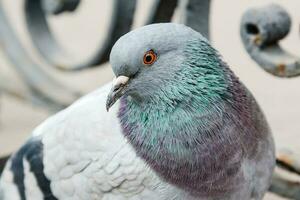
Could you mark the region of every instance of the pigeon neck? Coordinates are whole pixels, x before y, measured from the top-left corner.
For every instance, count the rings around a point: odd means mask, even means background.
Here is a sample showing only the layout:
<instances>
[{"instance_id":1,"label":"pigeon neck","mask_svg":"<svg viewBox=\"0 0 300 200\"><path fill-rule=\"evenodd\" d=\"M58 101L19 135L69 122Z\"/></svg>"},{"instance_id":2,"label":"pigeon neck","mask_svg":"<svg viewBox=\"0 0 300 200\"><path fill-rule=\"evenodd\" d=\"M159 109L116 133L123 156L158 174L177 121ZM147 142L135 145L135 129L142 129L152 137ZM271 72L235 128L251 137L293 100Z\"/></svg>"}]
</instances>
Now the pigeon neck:
<instances>
[{"instance_id":1,"label":"pigeon neck","mask_svg":"<svg viewBox=\"0 0 300 200\"><path fill-rule=\"evenodd\" d=\"M225 64L221 62L219 58L210 46L208 49L198 48L192 45L186 51L187 59L183 64L182 70L178 72L173 81L171 80L162 88L158 89L151 100L145 103L136 101L129 97L122 97L118 116L120 120L122 131L124 135L135 149L136 153L147 162L147 164L165 180L187 191L195 194L206 195L206 192L213 193L217 195L228 191L236 187L228 182L228 176L239 178L239 176L234 176L237 172L240 165L239 158L243 153L237 153L238 144L231 145L237 141L231 141L231 138L239 138L234 131L231 135L225 135L221 130L224 124L230 124L229 119L239 115L233 112L232 106L234 106L236 101L240 101L243 99L236 99L234 93L240 93L240 96L244 98L245 91L240 87L240 84ZM236 161L225 167L227 162L232 162L232 159ZM237 158L230 158L232 155L236 155Z\"/></svg>"},{"instance_id":2,"label":"pigeon neck","mask_svg":"<svg viewBox=\"0 0 300 200\"><path fill-rule=\"evenodd\" d=\"M222 103L217 106L211 106L200 112L193 108L192 102L188 111L182 108L176 109L172 115L165 114L158 108L151 107L142 110L131 100L122 98L119 113L119 117L121 124L122 132L134 148L138 156L142 158L162 179L190 193L194 196L219 195L236 189L236 185L230 183L233 182L238 183L240 178L239 174L240 160L242 156L241 147L236 143L239 141L233 141L229 138L238 138L235 132L231 135L220 135L223 131L219 128L224 124L230 124L226 115L230 115L230 112ZM219 110L225 109L224 113ZM228 178L229 176L234 177L234 179Z\"/></svg>"}]
</instances>

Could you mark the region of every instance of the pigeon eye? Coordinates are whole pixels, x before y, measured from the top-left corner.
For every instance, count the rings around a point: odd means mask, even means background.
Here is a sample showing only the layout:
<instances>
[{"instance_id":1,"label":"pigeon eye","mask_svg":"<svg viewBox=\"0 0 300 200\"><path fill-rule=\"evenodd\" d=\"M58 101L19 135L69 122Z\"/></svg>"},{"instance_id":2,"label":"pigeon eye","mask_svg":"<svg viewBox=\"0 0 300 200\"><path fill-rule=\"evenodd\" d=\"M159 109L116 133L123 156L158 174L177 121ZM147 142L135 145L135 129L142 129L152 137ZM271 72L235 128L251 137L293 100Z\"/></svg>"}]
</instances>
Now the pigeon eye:
<instances>
[{"instance_id":1,"label":"pigeon eye","mask_svg":"<svg viewBox=\"0 0 300 200\"><path fill-rule=\"evenodd\" d=\"M150 65L154 63L156 61L157 57L156 53L152 50L148 51L144 54L143 60L143 63L146 65Z\"/></svg>"}]
</instances>

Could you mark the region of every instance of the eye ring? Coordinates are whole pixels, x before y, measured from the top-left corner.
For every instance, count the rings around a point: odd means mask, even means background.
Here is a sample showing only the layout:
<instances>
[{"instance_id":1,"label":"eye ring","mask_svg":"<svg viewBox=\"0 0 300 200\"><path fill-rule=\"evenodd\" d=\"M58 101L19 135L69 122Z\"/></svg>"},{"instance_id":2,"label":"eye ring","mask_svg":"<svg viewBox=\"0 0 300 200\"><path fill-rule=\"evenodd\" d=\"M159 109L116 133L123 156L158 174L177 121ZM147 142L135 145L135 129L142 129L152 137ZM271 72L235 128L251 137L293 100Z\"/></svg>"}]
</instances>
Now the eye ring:
<instances>
[{"instance_id":1,"label":"eye ring","mask_svg":"<svg viewBox=\"0 0 300 200\"><path fill-rule=\"evenodd\" d=\"M144 55L143 59L143 63L146 65L150 65L154 63L156 61L157 57L156 53L152 50L147 51Z\"/></svg>"}]
</instances>

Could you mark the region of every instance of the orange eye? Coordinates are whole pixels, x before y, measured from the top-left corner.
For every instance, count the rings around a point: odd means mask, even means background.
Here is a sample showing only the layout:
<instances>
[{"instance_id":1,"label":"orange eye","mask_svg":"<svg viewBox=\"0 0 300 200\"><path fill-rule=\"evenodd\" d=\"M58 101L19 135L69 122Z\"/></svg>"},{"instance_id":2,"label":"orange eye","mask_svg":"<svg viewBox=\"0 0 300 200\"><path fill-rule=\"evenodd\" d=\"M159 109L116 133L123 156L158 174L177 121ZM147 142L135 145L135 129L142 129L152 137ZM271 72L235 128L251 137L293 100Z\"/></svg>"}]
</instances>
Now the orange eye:
<instances>
[{"instance_id":1,"label":"orange eye","mask_svg":"<svg viewBox=\"0 0 300 200\"><path fill-rule=\"evenodd\" d=\"M156 61L157 57L156 53L152 50L148 51L144 54L143 60L143 63L146 65L150 65L154 63Z\"/></svg>"}]
</instances>

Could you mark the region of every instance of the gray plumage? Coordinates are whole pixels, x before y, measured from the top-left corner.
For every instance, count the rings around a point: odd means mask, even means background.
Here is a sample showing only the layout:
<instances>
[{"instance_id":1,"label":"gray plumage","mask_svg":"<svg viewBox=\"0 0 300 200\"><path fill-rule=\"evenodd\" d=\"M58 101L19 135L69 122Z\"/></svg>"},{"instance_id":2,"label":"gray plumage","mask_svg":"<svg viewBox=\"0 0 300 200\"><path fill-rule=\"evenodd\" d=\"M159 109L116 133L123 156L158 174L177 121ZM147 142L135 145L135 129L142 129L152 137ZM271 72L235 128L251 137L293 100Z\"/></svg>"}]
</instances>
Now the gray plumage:
<instances>
[{"instance_id":1,"label":"gray plumage","mask_svg":"<svg viewBox=\"0 0 300 200\"><path fill-rule=\"evenodd\" d=\"M0 182L0 187L4 192L4 199L18 200L22 193L25 199L42 199L46 196L51 199L79 199L124 200L149 199L164 200L260 200L268 188L275 163L273 139L267 123L259 107L250 92L246 89L204 37L184 25L168 23L145 26L135 30L121 37L112 49L110 60L114 72L117 77L113 82L112 89L106 86L84 97L65 110L50 118L34 131L33 136L21 150L13 156L7 165ZM15 178L18 174L15 169L21 169L21 177ZM38 151L30 150L37 146ZM109 112L105 112L105 105ZM35 158L35 162L30 158Z\"/></svg>"}]
</instances>

